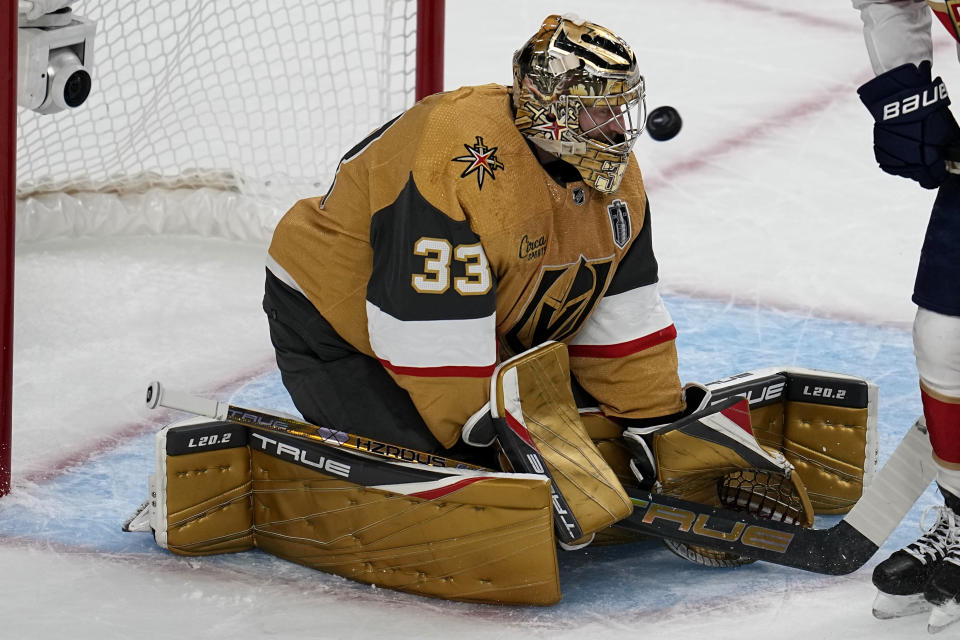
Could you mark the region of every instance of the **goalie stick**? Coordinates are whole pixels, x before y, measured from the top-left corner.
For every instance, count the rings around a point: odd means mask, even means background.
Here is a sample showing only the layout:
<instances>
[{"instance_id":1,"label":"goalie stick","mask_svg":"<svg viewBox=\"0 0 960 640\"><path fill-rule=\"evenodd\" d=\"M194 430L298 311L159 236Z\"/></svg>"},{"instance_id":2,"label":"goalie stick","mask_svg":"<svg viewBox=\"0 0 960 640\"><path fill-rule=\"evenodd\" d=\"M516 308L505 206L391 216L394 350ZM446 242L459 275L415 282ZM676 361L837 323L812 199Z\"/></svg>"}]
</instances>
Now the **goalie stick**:
<instances>
[{"instance_id":1,"label":"goalie stick","mask_svg":"<svg viewBox=\"0 0 960 640\"><path fill-rule=\"evenodd\" d=\"M908 431L894 452L852 509L839 523L825 529L807 529L730 510L715 508L637 489L626 488L636 508L631 516L616 524L621 528L719 550L755 559L823 574L845 575L863 566L883 544L934 478L935 470L925 426L920 418Z\"/></svg>"},{"instance_id":2,"label":"goalie stick","mask_svg":"<svg viewBox=\"0 0 960 640\"><path fill-rule=\"evenodd\" d=\"M719 550L771 563L828 575L845 575L863 566L883 544L934 478L935 469L924 422L921 417L908 431L894 452L846 517L834 526L823 529L809 529L758 517L732 510L712 507L634 488L626 488L636 509L632 514L614 525L632 531ZM482 467L313 425L288 418L164 389L158 381L148 386L146 402L149 408L167 407L250 427L275 431L336 448L383 457L393 461L423 464L439 472L444 468L491 471ZM380 446L371 448L368 441Z\"/></svg>"},{"instance_id":3,"label":"goalie stick","mask_svg":"<svg viewBox=\"0 0 960 640\"><path fill-rule=\"evenodd\" d=\"M223 420L249 427L259 428L301 437L335 447L339 447L403 462L423 464L428 466L489 471L484 467L451 459L441 455L421 451L308 423L291 418L237 406L176 391L168 390L156 380L148 386L146 394L146 406L151 409L162 407L179 410L219 420Z\"/></svg>"}]
</instances>

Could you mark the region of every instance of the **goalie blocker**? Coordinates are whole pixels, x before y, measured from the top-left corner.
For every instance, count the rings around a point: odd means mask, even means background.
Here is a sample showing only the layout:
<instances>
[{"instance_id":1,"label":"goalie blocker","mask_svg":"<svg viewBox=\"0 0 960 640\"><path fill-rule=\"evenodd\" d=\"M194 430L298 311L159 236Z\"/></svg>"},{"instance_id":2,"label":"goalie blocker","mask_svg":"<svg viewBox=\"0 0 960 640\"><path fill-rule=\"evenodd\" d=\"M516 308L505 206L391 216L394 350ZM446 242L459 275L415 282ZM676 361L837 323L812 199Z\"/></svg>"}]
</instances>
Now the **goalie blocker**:
<instances>
[{"instance_id":1,"label":"goalie blocker","mask_svg":"<svg viewBox=\"0 0 960 640\"><path fill-rule=\"evenodd\" d=\"M499 364L492 378L489 408L474 415L463 430L463 441L476 446L490 446L495 439L502 451L505 467L520 472L539 474L550 478L557 539L566 549L587 545L595 533L630 515L633 507L628 495L615 474L591 439L582 422L571 390L569 361L566 344L550 341Z\"/></svg>"}]
</instances>

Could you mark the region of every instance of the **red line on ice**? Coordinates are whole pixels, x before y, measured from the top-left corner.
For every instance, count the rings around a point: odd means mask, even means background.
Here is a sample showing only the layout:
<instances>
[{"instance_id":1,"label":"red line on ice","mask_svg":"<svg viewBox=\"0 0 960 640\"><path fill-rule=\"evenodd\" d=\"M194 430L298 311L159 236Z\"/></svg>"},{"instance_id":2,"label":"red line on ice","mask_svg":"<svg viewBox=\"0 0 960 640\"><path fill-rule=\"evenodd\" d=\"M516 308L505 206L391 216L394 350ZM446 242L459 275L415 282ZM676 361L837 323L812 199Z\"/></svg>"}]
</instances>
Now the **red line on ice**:
<instances>
[{"instance_id":1,"label":"red line on ice","mask_svg":"<svg viewBox=\"0 0 960 640\"><path fill-rule=\"evenodd\" d=\"M731 6L741 10L753 12L770 14L779 18L783 18L800 23L806 26L846 32L850 32L852 28L858 28L860 24L856 10L849 6L850 15L854 18L849 22L834 20L807 13L764 4L747 0L707 0L708 3Z\"/></svg>"},{"instance_id":2,"label":"red line on ice","mask_svg":"<svg viewBox=\"0 0 960 640\"><path fill-rule=\"evenodd\" d=\"M140 422L125 425L110 433L90 442L87 446L52 464L49 468L24 474L18 477L29 483L41 483L49 481L70 470L86 463L95 458L108 454L132 438L157 431L163 426L172 422L170 411L161 411L151 415ZM276 367L272 360L268 363L263 363L247 372L224 382L207 392L201 391L201 395L221 396L233 391L244 383L266 373ZM144 469L145 476L153 469ZM15 473L14 482L19 479Z\"/></svg>"},{"instance_id":3,"label":"red line on ice","mask_svg":"<svg viewBox=\"0 0 960 640\"><path fill-rule=\"evenodd\" d=\"M665 166L647 181L648 186L672 179L680 175L697 171L715 165L718 157L729 153L734 150L748 148L755 142L792 126L798 122L828 110L834 101L848 97L853 90L851 85L836 85L820 93L812 96L808 100L787 105L783 111L768 116L750 125L734 130L731 134L712 143L697 152L693 157ZM869 126L868 121L864 126Z\"/></svg>"}]
</instances>

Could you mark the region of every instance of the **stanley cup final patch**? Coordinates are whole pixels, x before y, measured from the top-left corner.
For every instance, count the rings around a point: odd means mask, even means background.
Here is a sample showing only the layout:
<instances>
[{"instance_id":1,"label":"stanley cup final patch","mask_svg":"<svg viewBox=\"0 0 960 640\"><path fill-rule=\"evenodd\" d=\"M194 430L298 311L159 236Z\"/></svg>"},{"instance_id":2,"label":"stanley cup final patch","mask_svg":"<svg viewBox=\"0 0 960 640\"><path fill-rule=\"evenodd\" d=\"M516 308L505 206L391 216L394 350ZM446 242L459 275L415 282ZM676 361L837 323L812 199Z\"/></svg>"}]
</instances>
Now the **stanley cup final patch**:
<instances>
[{"instance_id":1,"label":"stanley cup final patch","mask_svg":"<svg viewBox=\"0 0 960 640\"><path fill-rule=\"evenodd\" d=\"M617 199L608 205L607 209L612 227L612 233L614 242L620 249L624 248L632 236L630 215L628 207L626 203L619 199Z\"/></svg>"}]
</instances>

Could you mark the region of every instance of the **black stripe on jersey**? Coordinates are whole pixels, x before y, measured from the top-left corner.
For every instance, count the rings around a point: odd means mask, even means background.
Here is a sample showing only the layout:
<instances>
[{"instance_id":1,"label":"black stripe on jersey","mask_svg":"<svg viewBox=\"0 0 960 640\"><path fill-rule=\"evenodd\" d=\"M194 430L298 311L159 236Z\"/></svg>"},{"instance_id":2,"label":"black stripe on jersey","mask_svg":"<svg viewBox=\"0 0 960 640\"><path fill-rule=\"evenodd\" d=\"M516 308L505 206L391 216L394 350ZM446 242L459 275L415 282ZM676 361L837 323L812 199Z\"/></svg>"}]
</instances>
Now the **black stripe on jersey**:
<instances>
[{"instance_id":1,"label":"black stripe on jersey","mask_svg":"<svg viewBox=\"0 0 960 640\"><path fill-rule=\"evenodd\" d=\"M361 153L367 147L386 132L403 114L403 112L381 126L351 148L340 160L336 169L333 181L321 201L321 207L334 188L338 176L342 165Z\"/></svg>"},{"instance_id":2,"label":"black stripe on jersey","mask_svg":"<svg viewBox=\"0 0 960 640\"><path fill-rule=\"evenodd\" d=\"M453 258L453 250L459 245L477 245L481 241L466 221L455 221L429 203L419 192L411 174L404 188L394 202L372 216L369 239L374 253L372 271L367 289L367 300L389 315L405 321L472 319L487 317L496 312L495 284L491 275L490 287L485 293L476 295L460 295L454 285L455 278L467 277L466 264ZM415 246L422 237L447 241L451 249L450 259L444 267L449 269L447 275L449 286L441 293L420 293L412 284L413 275L429 273L426 263L429 257L415 254Z\"/></svg>"},{"instance_id":3,"label":"black stripe on jersey","mask_svg":"<svg viewBox=\"0 0 960 640\"><path fill-rule=\"evenodd\" d=\"M658 265L652 247L651 219L649 205L647 201L642 227L624 257L620 262L605 295L610 296L658 282Z\"/></svg>"}]
</instances>

